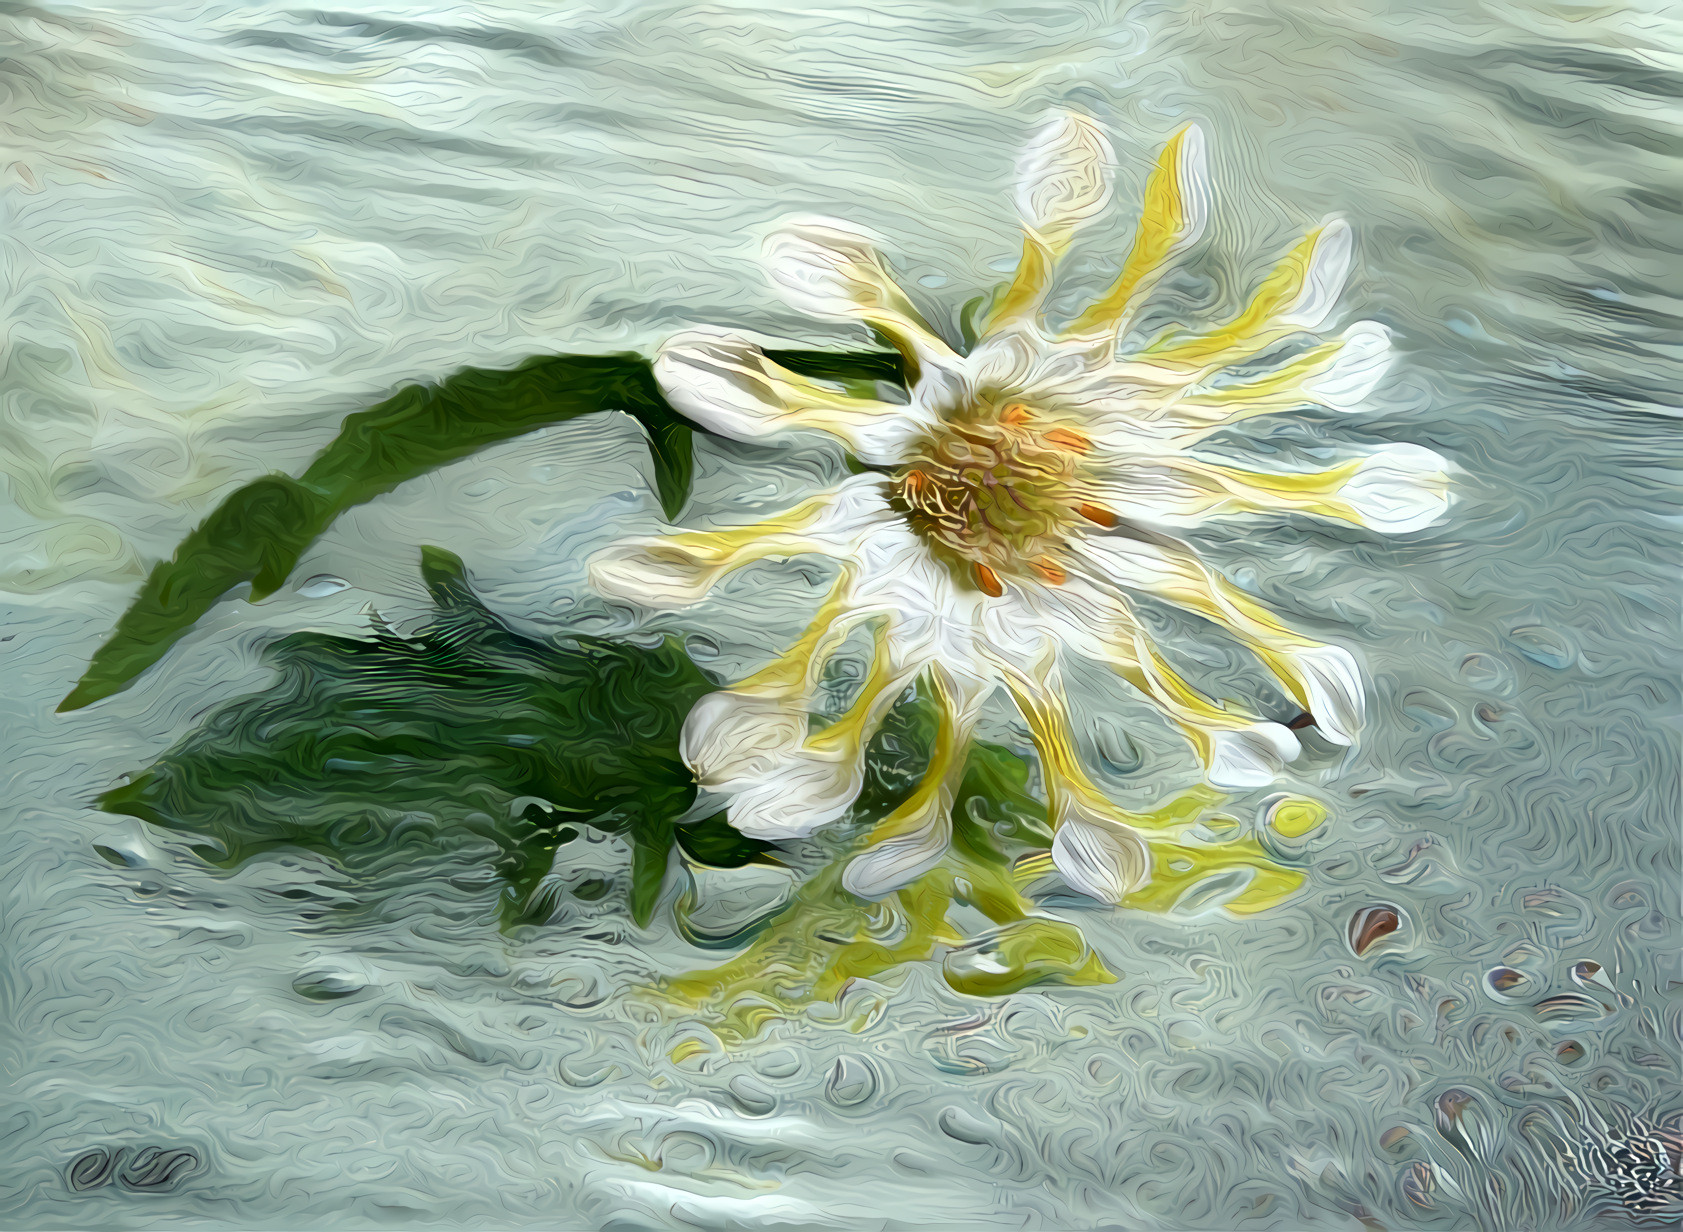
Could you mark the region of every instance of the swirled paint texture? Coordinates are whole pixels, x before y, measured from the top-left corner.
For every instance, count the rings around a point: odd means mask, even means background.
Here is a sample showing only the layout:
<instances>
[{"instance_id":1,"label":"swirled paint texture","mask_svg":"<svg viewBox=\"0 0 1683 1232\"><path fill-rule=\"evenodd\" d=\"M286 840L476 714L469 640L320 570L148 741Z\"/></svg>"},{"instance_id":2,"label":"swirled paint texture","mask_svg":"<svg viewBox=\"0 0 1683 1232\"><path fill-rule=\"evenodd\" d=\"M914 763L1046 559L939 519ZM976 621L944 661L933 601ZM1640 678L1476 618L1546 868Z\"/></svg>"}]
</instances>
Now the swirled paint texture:
<instances>
[{"instance_id":1,"label":"swirled paint texture","mask_svg":"<svg viewBox=\"0 0 1683 1232\"><path fill-rule=\"evenodd\" d=\"M14 1227L1584 1228L1675 1224L1678 1207L1677 443L1680 28L1662 5L1193 4L897 5L39 5L5 12L4 528L6 790L1 808L0 1223ZM674 471L625 415L563 416L364 492L353 482L279 584L242 558L197 620L124 689L55 713L155 569L227 499L270 474L303 477L350 417L411 385L555 354L646 355L696 321L818 350L872 350L871 336L783 309L754 267L759 233L789 214L847 218L893 239L894 270L923 313L956 335L955 299L999 281L1019 256L1013 160L1049 109L1092 116L1117 147L1117 201L1138 200L1154 153L1190 122L1208 136L1212 223L1159 295L1163 320L1217 320L1237 309L1273 254L1330 215L1351 222L1349 312L1387 328L1399 357L1361 420L1308 415L1263 437L1285 459L1392 440L1427 447L1457 466L1451 516L1392 539L1283 516L1197 547L1217 569L1306 632L1350 645L1366 676L1368 723L1350 748L1299 732L1305 756L1207 819L1304 881L1273 910L1234 916L1235 879L1156 911L1047 900L1045 918L1076 928L974 948L953 940L794 1012L768 1002L723 1021L684 980L782 942L756 927L823 875L824 851L698 862L636 923L637 835L618 818L554 817L557 768L522 755L369 764L418 737L511 736L487 689L524 716L599 638L626 670L737 681L798 639L823 580L798 562L756 564L695 612L646 619L591 594L585 562L617 542L665 528ZM1196 753L1121 682L1092 677L1069 689L1080 754L1112 798L1139 811L1201 779ZM753 522L845 476L835 450L697 439L686 524ZM261 776L305 757L377 827L330 831ZM441 677L438 592L454 555L494 618ZM920 756L915 712L885 724L865 791L902 791ZM1237 647L1208 641L1184 670L1226 697L1269 687ZM1115 279L1132 219L1118 210L1072 275L1070 308ZM1027 732L997 714L976 732L1007 766L1032 767ZM358 671L408 690L378 717L357 714ZM240 807L167 827L207 783ZM996 925L958 900L940 916L958 938ZM1054 976L1022 987L1011 971L1032 950ZM976 810L989 827L1032 826L1032 814ZM1032 770L988 795L1040 797ZM857 687L842 649L831 700ZM704 826L720 802L700 797L683 819ZM328 713L340 746L308 748Z\"/></svg>"}]
</instances>

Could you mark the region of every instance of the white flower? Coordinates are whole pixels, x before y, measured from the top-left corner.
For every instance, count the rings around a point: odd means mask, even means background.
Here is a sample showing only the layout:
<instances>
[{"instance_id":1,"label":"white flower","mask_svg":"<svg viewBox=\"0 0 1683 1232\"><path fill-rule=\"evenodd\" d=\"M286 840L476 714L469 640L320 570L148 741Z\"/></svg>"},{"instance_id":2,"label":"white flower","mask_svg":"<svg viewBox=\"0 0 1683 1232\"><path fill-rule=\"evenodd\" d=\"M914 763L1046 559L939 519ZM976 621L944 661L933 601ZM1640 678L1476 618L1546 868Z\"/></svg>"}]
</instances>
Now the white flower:
<instances>
[{"instance_id":1,"label":"white flower","mask_svg":"<svg viewBox=\"0 0 1683 1232\"><path fill-rule=\"evenodd\" d=\"M1210 201L1201 132L1189 126L1168 143L1149 182L1134 245L1111 289L1073 320L1053 325L1041 310L1060 256L1112 196L1112 149L1092 120L1071 114L1049 120L1020 160L1024 252L1014 281L995 298L975 348L962 355L928 327L878 255L874 236L832 219L791 219L764 244L772 281L791 303L818 317L866 323L902 352L910 386L907 402L863 400L777 365L750 336L697 328L669 341L654 368L672 405L718 434L748 440L794 431L828 432L873 468L763 523L705 532L680 531L624 544L592 561L593 582L607 596L670 609L699 602L724 575L758 559L817 553L841 564L831 592L802 640L768 668L699 702L685 725L683 754L705 788L731 795L730 818L743 832L770 838L800 836L845 815L862 786L864 745L908 682L927 679L941 708L941 733L921 786L881 824L843 883L868 898L903 886L940 861L949 837L949 806L979 704L1004 683L1031 726L1046 776L1057 869L1075 890L1117 903L1149 875L1141 818L1117 807L1092 783L1074 749L1055 666L1059 653L1106 663L1186 730L1217 785L1262 786L1301 750L1293 729L1313 723L1332 742L1352 743L1363 715L1363 682L1351 653L1299 635L1203 561L1171 529L1235 516L1292 511L1393 532L1422 528L1445 510L1446 463L1424 447L1391 444L1315 472L1239 468L1198 452L1207 436L1246 418L1314 404L1351 411L1384 374L1390 338L1370 321L1259 368L1257 362L1325 323L1351 262L1350 228L1332 220L1292 248L1236 317L1205 332L1173 331L1124 356L1117 342L1175 256L1202 232ZM1169 602L1224 628L1253 650L1305 713L1288 727L1202 695L1170 667L1135 612L1138 598ZM846 715L814 732L809 721L821 666L852 629L874 630L872 667Z\"/></svg>"}]
</instances>

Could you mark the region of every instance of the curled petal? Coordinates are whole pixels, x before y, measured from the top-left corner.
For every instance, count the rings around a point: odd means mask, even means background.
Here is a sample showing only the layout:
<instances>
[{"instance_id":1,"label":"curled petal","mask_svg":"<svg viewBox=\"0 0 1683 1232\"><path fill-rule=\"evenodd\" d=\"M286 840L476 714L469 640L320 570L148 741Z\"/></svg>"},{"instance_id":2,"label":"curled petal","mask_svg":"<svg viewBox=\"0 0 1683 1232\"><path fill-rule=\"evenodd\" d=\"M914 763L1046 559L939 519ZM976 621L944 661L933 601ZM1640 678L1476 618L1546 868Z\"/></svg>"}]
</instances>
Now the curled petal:
<instances>
[{"instance_id":1,"label":"curled petal","mask_svg":"<svg viewBox=\"0 0 1683 1232\"><path fill-rule=\"evenodd\" d=\"M857 760L801 755L781 761L771 773L734 795L726 809L731 826L750 837L773 841L804 837L847 816L862 787L863 771Z\"/></svg>"},{"instance_id":2,"label":"curled petal","mask_svg":"<svg viewBox=\"0 0 1683 1232\"><path fill-rule=\"evenodd\" d=\"M1350 412L1359 408L1386 373L1393 358L1390 331L1376 322L1362 320L1344 331L1336 359L1326 369L1303 382L1302 389L1308 400L1342 412Z\"/></svg>"},{"instance_id":3,"label":"curled petal","mask_svg":"<svg viewBox=\"0 0 1683 1232\"><path fill-rule=\"evenodd\" d=\"M1016 204L1025 225L1055 245L1083 223L1101 213L1111 197L1114 154L1108 140L1094 120L1076 113L1060 113L1049 116L1018 158Z\"/></svg>"},{"instance_id":4,"label":"curled petal","mask_svg":"<svg viewBox=\"0 0 1683 1232\"><path fill-rule=\"evenodd\" d=\"M865 230L834 219L807 217L791 219L767 236L762 253L773 284L791 305L816 317L863 322L882 332L916 367L945 370L955 366L958 357L931 330L888 271L876 251L877 237Z\"/></svg>"},{"instance_id":5,"label":"curled petal","mask_svg":"<svg viewBox=\"0 0 1683 1232\"><path fill-rule=\"evenodd\" d=\"M1209 782L1218 787L1247 788L1270 784L1287 763L1301 754L1300 742L1287 727L1217 705L1197 691L1172 668L1156 650L1130 611L1126 622L1132 627L1132 647L1120 640L1098 656L1155 703L1184 730L1205 763Z\"/></svg>"},{"instance_id":6,"label":"curled petal","mask_svg":"<svg viewBox=\"0 0 1683 1232\"><path fill-rule=\"evenodd\" d=\"M872 829L867 849L850 861L843 873L843 887L862 898L875 899L907 886L942 860L951 837L951 809L954 792L963 767L979 694L965 688L938 665L930 676L939 713L939 724L928 767L913 794Z\"/></svg>"},{"instance_id":7,"label":"curled petal","mask_svg":"<svg viewBox=\"0 0 1683 1232\"><path fill-rule=\"evenodd\" d=\"M855 455L875 464L892 464L903 459L912 442L929 427L929 417L915 405L856 398L802 376L773 362L756 343L738 334L719 329L696 329L680 334L665 344L652 367L665 395L675 408L712 431L740 440L753 440L789 430L815 430L838 436Z\"/></svg>"},{"instance_id":8,"label":"curled petal","mask_svg":"<svg viewBox=\"0 0 1683 1232\"><path fill-rule=\"evenodd\" d=\"M1442 516L1448 508L1447 462L1432 450L1413 444L1395 444L1376 451L1360 463L1353 476L1339 489L1338 498L1348 505L1365 526L1388 533L1402 533L1422 529Z\"/></svg>"},{"instance_id":9,"label":"curled petal","mask_svg":"<svg viewBox=\"0 0 1683 1232\"><path fill-rule=\"evenodd\" d=\"M843 885L850 892L864 899L877 899L908 885L931 870L944 857L951 838L951 792L942 791L921 802L917 811L898 818L898 832L875 843L849 863L843 873Z\"/></svg>"},{"instance_id":10,"label":"curled petal","mask_svg":"<svg viewBox=\"0 0 1683 1232\"><path fill-rule=\"evenodd\" d=\"M1325 223L1316 236L1309 261L1296 297L1279 317L1279 324L1311 331L1319 329L1335 305L1342 291L1349 272L1353 242L1351 229L1345 220L1335 218Z\"/></svg>"},{"instance_id":11,"label":"curled petal","mask_svg":"<svg viewBox=\"0 0 1683 1232\"><path fill-rule=\"evenodd\" d=\"M699 785L713 791L738 792L775 775L783 764L797 753L809 730L807 711L780 698L757 696L723 689L703 697L688 714L680 737L680 756L695 773Z\"/></svg>"},{"instance_id":12,"label":"curled petal","mask_svg":"<svg viewBox=\"0 0 1683 1232\"><path fill-rule=\"evenodd\" d=\"M1104 133L1090 118L1074 113L1053 113L1037 132L1018 159L1017 207L1026 229L1022 254L1013 281L992 308L979 334L983 342L1001 343L1016 337L1038 344L1042 339L1032 323L1050 286L1058 257L1066 250L1077 229L1103 210L1111 197L1114 154ZM998 369L997 361L985 366Z\"/></svg>"},{"instance_id":13,"label":"curled petal","mask_svg":"<svg viewBox=\"0 0 1683 1232\"><path fill-rule=\"evenodd\" d=\"M1066 883L1079 892L1104 903L1116 904L1146 881L1150 865L1148 852L1143 836L1122 824L1072 815L1060 824L1054 837L1052 856L1055 867Z\"/></svg>"},{"instance_id":14,"label":"curled petal","mask_svg":"<svg viewBox=\"0 0 1683 1232\"><path fill-rule=\"evenodd\" d=\"M1365 695L1360 671L1352 654L1343 648L1329 645L1310 645L1286 652L1291 675L1302 692L1301 701L1314 717L1322 734L1334 744L1351 745L1365 717Z\"/></svg>"},{"instance_id":15,"label":"curled petal","mask_svg":"<svg viewBox=\"0 0 1683 1232\"><path fill-rule=\"evenodd\" d=\"M1301 745L1295 735L1281 723L1259 722L1240 727L1209 732L1208 778L1212 785L1240 789L1266 786L1274 782L1285 765L1300 755Z\"/></svg>"},{"instance_id":16,"label":"curled petal","mask_svg":"<svg viewBox=\"0 0 1683 1232\"><path fill-rule=\"evenodd\" d=\"M846 815L863 784L865 746L912 673L891 654L891 641L880 627L870 672L848 711L827 727L812 734L807 708L820 658L859 616L845 611L849 579L844 576L810 628L789 653L730 689L710 694L695 705L686 722L679 751L704 788L734 795L726 810L733 826L754 837L773 839L801 837Z\"/></svg>"}]
</instances>

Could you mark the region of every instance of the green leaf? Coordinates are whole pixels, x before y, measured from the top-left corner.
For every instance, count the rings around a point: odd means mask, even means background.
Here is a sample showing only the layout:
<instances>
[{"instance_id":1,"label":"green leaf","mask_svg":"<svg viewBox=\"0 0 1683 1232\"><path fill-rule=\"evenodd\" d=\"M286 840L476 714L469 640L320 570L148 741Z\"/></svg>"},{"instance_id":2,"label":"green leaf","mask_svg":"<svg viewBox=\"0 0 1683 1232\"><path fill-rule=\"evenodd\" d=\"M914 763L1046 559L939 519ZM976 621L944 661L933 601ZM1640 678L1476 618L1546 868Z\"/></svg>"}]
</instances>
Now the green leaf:
<instances>
[{"instance_id":1,"label":"green leaf","mask_svg":"<svg viewBox=\"0 0 1683 1232\"><path fill-rule=\"evenodd\" d=\"M436 386L411 386L372 409L347 417L338 435L298 479L278 475L261 478L234 492L180 544L171 560L157 564L113 633L59 709L73 710L125 688L159 657L229 590L248 581L255 601L282 587L303 551L342 513L417 476L502 440L602 409L621 409L639 419L649 433L659 495L669 517L675 514L687 496L691 472L690 427L664 402L645 360L634 355L552 357L533 360L513 370L466 369Z\"/></svg>"},{"instance_id":2,"label":"green leaf","mask_svg":"<svg viewBox=\"0 0 1683 1232\"><path fill-rule=\"evenodd\" d=\"M627 835L635 850L631 897L643 920L653 908L677 823L696 798L693 777L678 755L678 735L692 703L716 686L670 641L650 650L589 637L556 644L515 634L478 601L456 556L426 547L421 570L439 611L413 639L382 630L368 640L302 632L277 642L268 652L281 673L273 687L215 709L201 728L132 781L103 795L101 807L205 838L195 850L214 863L229 867L275 847L301 847L328 855L361 886L367 902L408 882L415 861L468 844L486 849L507 889L503 903L505 924L526 919L533 892L581 823Z\"/></svg>"},{"instance_id":3,"label":"green leaf","mask_svg":"<svg viewBox=\"0 0 1683 1232\"><path fill-rule=\"evenodd\" d=\"M712 816L677 829L677 842L687 857L701 864L719 868L737 868L752 863L773 863L766 854L777 849L774 844L746 836L729 824L726 813L722 811Z\"/></svg>"},{"instance_id":4,"label":"green leaf","mask_svg":"<svg viewBox=\"0 0 1683 1232\"><path fill-rule=\"evenodd\" d=\"M121 689L147 668L229 589L262 575L270 578L288 569L331 518L324 496L283 475L258 479L235 492L180 544L173 560L156 566L109 640L99 649L79 682L58 707L60 712L77 709Z\"/></svg>"},{"instance_id":5,"label":"green leaf","mask_svg":"<svg viewBox=\"0 0 1683 1232\"><path fill-rule=\"evenodd\" d=\"M156 565L131 606L58 710L74 710L126 688L230 590L249 581L254 602L281 588L303 552L342 512L388 491L410 479L503 440L596 411L618 409L635 417L647 431L658 497L668 519L675 518L688 497L693 471L693 429L663 398L646 359L625 355L539 357L511 370L465 369L436 386L410 386L372 409L348 416L337 436L298 479L277 475L261 478L234 492L180 544L171 560ZM849 383L901 379L898 355L777 351L777 360L808 375Z\"/></svg>"},{"instance_id":6,"label":"green leaf","mask_svg":"<svg viewBox=\"0 0 1683 1232\"><path fill-rule=\"evenodd\" d=\"M640 825L633 830L634 836L630 904L634 921L640 927L646 927L650 922L668 866L674 839L674 827L669 824Z\"/></svg>"},{"instance_id":7,"label":"green leaf","mask_svg":"<svg viewBox=\"0 0 1683 1232\"><path fill-rule=\"evenodd\" d=\"M230 590L249 581L253 601L282 587L304 550L347 509L389 491L401 483L502 440L599 410L620 409L640 420L648 435L658 497L668 518L675 518L688 496L693 470L692 426L666 403L646 360L634 355L538 357L512 370L466 369L436 386L410 386L376 407L346 418L340 432L299 479L278 475L261 478L234 492L149 575L138 596L58 710L74 710L126 688ZM776 360L804 374L849 384L902 378L898 355L773 351Z\"/></svg>"}]
</instances>

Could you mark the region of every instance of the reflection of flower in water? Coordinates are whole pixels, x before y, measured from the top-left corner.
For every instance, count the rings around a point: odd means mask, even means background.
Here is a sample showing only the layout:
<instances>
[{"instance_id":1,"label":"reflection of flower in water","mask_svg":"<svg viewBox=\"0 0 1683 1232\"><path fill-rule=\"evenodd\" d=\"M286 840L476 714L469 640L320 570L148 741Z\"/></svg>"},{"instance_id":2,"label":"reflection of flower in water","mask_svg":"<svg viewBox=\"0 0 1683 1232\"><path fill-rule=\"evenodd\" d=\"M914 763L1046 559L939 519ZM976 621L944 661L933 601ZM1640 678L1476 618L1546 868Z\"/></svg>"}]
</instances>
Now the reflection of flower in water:
<instances>
[{"instance_id":1,"label":"reflection of flower in water","mask_svg":"<svg viewBox=\"0 0 1683 1232\"><path fill-rule=\"evenodd\" d=\"M865 743L906 684L926 672L942 714L930 766L911 797L877 826L872 845L847 868L846 887L869 898L908 884L941 859L951 831L947 810L981 700L1003 682L1029 724L1041 759L1056 833L1052 858L1065 881L1092 897L1116 903L1143 881L1150 867L1138 817L1112 804L1084 771L1072 739L1055 660L1059 648L1110 666L1186 730L1218 785L1262 785L1300 748L1291 727L1203 697L1166 662L1137 613L1141 597L1169 602L1224 627L1251 648L1330 741L1349 744L1363 713L1362 684L1352 655L1293 632L1164 529L1257 512L1295 511L1394 532L1425 526L1445 507L1442 459L1418 446L1392 445L1352 455L1327 470L1277 472L1225 464L1195 452L1202 441L1234 422L1311 403L1349 410L1375 385L1387 363L1387 333L1369 321L1278 361L1278 348L1323 325L1349 265L1350 230L1334 220L1290 251L1235 319L1204 333L1172 332L1119 359L1117 343L1175 257L1203 230L1209 196L1200 130L1190 126L1169 142L1150 181L1133 248L1112 288L1074 319L1053 328L1041 312L1056 266L1078 230L1111 198L1112 150L1090 119L1058 116L1024 152L1017 202L1027 234L1016 278L992 303L975 347L961 355L926 326L862 231L828 219L795 219L766 241L771 277L792 303L820 317L865 322L901 351L911 383L909 401L885 401L803 377L776 364L748 337L704 328L673 338L655 364L668 399L707 428L743 440L806 428L836 435L870 469L760 524L649 537L598 557L591 574L601 592L649 606L675 608L698 602L727 573L765 557L820 554L839 561L839 576L808 631L781 660L698 703L686 724L684 754L704 786L730 795L729 819L743 832L768 839L800 836L846 815L860 789ZM823 662L859 626L872 632L875 650L861 690L841 719L814 732L808 723Z\"/></svg>"}]
</instances>

